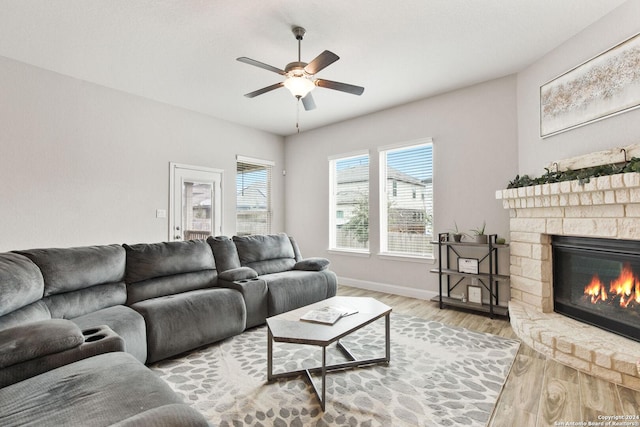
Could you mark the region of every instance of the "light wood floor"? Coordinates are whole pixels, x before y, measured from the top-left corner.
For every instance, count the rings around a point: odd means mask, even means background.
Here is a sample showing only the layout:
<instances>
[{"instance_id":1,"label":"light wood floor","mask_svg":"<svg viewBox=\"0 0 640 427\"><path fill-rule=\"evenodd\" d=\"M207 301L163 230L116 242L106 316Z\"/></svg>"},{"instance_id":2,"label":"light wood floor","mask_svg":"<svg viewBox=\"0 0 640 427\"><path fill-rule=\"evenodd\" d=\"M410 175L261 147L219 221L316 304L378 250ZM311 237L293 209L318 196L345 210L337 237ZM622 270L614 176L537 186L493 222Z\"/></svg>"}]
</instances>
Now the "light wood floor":
<instances>
[{"instance_id":1,"label":"light wood floor","mask_svg":"<svg viewBox=\"0 0 640 427\"><path fill-rule=\"evenodd\" d=\"M563 423L575 422L596 423L602 421L598 416L630 416L639 419L619 420L634 423L640 427L640 393L602 380L565 366L545 357L521 342L519 351L488 426L494 427L527 427L559 426ZM506 318L491 319L487 316L470 312L452 309L439 309L438 304L433 302L349 287L339 286L338 295L351 296L371 296L392 307L395 313L411 315L509 338L518 339Z\"/></svg>"}]
</instances>

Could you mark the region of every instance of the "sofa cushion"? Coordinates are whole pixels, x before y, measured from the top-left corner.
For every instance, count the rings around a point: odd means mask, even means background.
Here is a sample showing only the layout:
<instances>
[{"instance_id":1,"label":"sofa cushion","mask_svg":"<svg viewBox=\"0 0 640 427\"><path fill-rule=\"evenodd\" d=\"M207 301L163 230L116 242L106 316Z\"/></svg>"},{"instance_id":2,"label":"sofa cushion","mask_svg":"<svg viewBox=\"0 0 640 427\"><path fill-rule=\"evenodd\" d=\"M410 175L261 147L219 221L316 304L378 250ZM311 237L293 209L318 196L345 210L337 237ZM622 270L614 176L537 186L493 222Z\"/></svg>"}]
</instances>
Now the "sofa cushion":
<instances>
[{"instance_id":1,"label":"sofa cushion","mask_svg":"<svg viewBox=\"0 0 640 427\"><path fill-rule=\"evenodd\" d=\"M0 317L0 330L1 330L17 326L32 322L51 319L51 316L48 308L42 300L38 300L38 301L16 310L10 313Z\"/></svg>"},{"instance_id":2,"label":"sofa cushion","mask_svg":"<svg viewBox=\"0 0 640 427\"><path fill-rule=\"evenodd\" d=\"M296 240L291 236L288 236L291 244L294 251L294 257L296 261L299 261L303 259L298 245Z\"/></svg>"},{"instance_id":3,"label":"sofa cushion","mask_svg":"<svg viewBox=\"0 0 640 427\"><path fill-rule=\"evenodd\" d=\"M125 262L125 256L124 249L118 245L96 246L56 249L36 249L18 252L32 260L40 269L44 278L45 289L44 296L79 290L96 285L123 281Z\"/></svg>"},{"instance_id":4,"label":"sofa cushion","mask_svg":"<svg viewBox=\"0 0 640 427\"><path fill-rule=\"evenodd\" d=\"M170 404L148 410L132 417L112 425L111 427L147 427L151 426L156 427L208 427L210 425L202 414L184 404Z\"/></svg>"},{"instance_id":5,"label":"sofa cushion","mask_svg":"<svg viewBox=\"0 0 640 427\"><path fill-rule=\"evenodd\" d=\"M240 261L236 247L232 240L225 236L219 236L215 237L211 236L206 239L211 248L215 259L216 267L219 273L232 269L241 267Z\"/></svg>"},{"instance_id":6,"label":"sofa cushion","mask_svg":"<svg viewBox=\"0 0 640 427\"><path fill-rule=\"evenodd\" d=\"M127 306L118 305L93 312L71 319L76 324L83 330L94 328L100 325L106 325L124 340L124 350L132 355L141 362L144 363L147 357L146 332L146 326L143 318L139 313Z\"/></svg>"},{"instance_id":7,"label":"sofa cushion","mask_svg":"<svg viewBox=\"0 0 640 427\"><path fill-rule=\"evenodd\" d=\"M256 271L251 268L247 267L241 267L233 269L224 271L219 275L219 279L224 281L231 282L242 280L256 279L258 275Z\"/></svg>"},{"instance_id":8,"label":"sofa cushion","mask_svg":"<svg viewBox=\"0 0 640 427\"><path fill-rule=\"evenodd\" d=\"M312 257L298 261L294 266L293 269L297 270L314 271L320 271L326 269L330 263L329 259L317 257Z\"/></svg>"},{"instance_id":9,"label":"sofa cushion","mask_svg":"<svg viewBox=\"0 0 640 427\"><path fill-rule=\"evenodd\" d=\"M268 315L272 316L323 300L330 297L335 296L337 288L337 280L335 274L330 270L314 271L293 270L286 272L269 274L260 276L260 279L266 282L268 289Z\"/></svg>"},{"instance_id":10,"label":"sofa cushion","mask_svg":"<svg viewBox=\"0 0 640 427\"><path fill-rule=\"evenodd\" d=\"M122 352L113 352L92 357L46 372L42 374L0 389L0 425L5 426L107 426L127 419L148 410L166 405L181 404L181 398L162 380L132 356Z\"/></svg>"},{"instance_id":11,"label":"sofa cushion","mask_svg":"<svg viewBox=\"0 0 640 427\"><path fill-rule=\"evenodd\" d=\"M155 278L135 283L131 283L127 285L127 305L131 305L137 302L158 297L186 292L193 290L211 287L217 283L217 270L204 270L202 271L184 273L168 276Z\"/></svg>"},{"instance_id":12,"label":"sofa cushion","mask_svg":"<svg viewBox=\"0 0 640 427\"><path fill-rule=\"evenodd\" d=\"M212 288L193 291L145 300L136 303L130 306L144 316L147 329L148 363L163 359L238 334L244 330L246 323L246 308L240 292L231 289L221 288Z\"/></svg>"},{"instance_id":13,"label":"sofa cushion","mask_svg":"<svg viewBox=\"0 0 640 427\"><path fill-rule=\"evenodd\" d=\"M61 319L54 319L30 323L0 331L0 368L4 368L15 364L72 348L84 343L84 336L76 324L70 321Z\"/></svg>"},{"instance_id":14,"label":"sofa cushion","mask_svg":"<svg viewBox=\"0 0 640 427\"><path fill-rule=\"evenodd\" d=\"M4 368L0 370L0 388L4 387L71 363L100 354L116 351L124 351L124 340L105 325L103 325L86 331L82 331L84 341L77 345L68 348L58 352L50 353L45 352L37 357L20 362ZM69 321L57 319L55 322L70 322L75 329L77 326ZM44 342L47 338L42 336Z\"/></svg>"},{"instance_id":15,"label":"sofa cushion","mask_svg":"<svg viewBox=\"0 0 640 427\"><path fill-rule=\"evenodd\" d=\"M123 245L126 252L126 283L132 283L139 282L154 278L198 271L215 269L215 262L211 249L205 241L200 240L166 242L149 244Z\"/></svg>"},{"instance_id":16,"label":"sofa cushion","mask_svg":"<svg viewBox=\"0 0 640 427\"><path fill-rule=\"evenodd\" d=\"M60 318L69 319L77 317L110 307L125 304L126 300L126 286L124 282L113 283L97 285L75 291L52 295L46 297L42 300L47 306L51 314L51 318Z\"/></svg>"},{"instance_id":17,"label":"sofa cushion","mask_svg":"<svg viewBox=\"0 0 640 427\"><path fill-rule=\"evenodd\" d=\"M14 253L2 253L0 256L0 316L7 314L41 299L44 293L44 281L41 273L37 266L27 258L21 255Z\"/></svg>"},{"instance_id":18,"label":"sofa cushion","mask_svg":"<svg viewBox=\"0 0 640 427\"><path fill-rule=\"evenodd\" d=\"M252 268L260 275L274 273L291 270L296 262L294 249L288 236L283 233L272 235L233 236L233 240L236 246L241 265Z\"/></svg>"}]
</instances>

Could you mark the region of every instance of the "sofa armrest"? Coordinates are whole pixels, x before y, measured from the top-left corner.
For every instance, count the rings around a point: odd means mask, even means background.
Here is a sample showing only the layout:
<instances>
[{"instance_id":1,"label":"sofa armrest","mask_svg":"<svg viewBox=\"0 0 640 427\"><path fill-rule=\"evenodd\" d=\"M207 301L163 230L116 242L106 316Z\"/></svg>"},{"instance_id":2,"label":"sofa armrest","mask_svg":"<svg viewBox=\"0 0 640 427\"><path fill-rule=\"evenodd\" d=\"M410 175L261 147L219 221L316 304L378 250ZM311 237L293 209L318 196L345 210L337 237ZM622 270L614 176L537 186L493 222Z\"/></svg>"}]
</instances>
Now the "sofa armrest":
<instances>
[{"instance_id":1,"label":"sofa armrest","mask_svg":"<svg viewBox=\"0 0 640 427\"><path fill-rule=\"evenodd\" d=\"M74 348L84 343L84 337L79 327L70 320L62 319L52 319L25 324L0 331L0 368L5 368L23 362Z\"/></svg>"},{"instance_id":2,"label":"sofa armrest","mask_svg":"<svg viewBox=\"0 0 640 427\"><path fill-rule=\"evenodd\" d=\"M268 312L267 298L268 290L267 284L264 280L259 278L255 270L247 267L241 267L223 272L218 277L218 286L236 290L241 293L246 307L247 318L245 327L250 328L265 323Z\"/></svg>"},{"instance_id":3,"label":"sofa armrest","mask_svg":"<svg viewBox=\"0 0 640 427\"><path fill-rule=\"evenodd\" d=\"M311 257L299 261L294 265L293 269L295 270L316 271L320 271L324 270L329 266L330 262L328 259L319 257Z\"/></svg>"},{"instance_id":4,"label":"sofa armrest","mask_svg":"<svg viewBox=\"0 0 640 427\"><path fill-rule=\"evenodd\" d=\"M218 274L218 279L228 282L235 282L237 281L254 279L258 277L258 275L256 271L248 267L241 267L237 268L231 269Z\"/></svg>"},{"instance_id":5,"label":"sofa armrest","mask_svg":"<svg viewBox=\"0 0 640 427\"><path fill-rule=\"evenodd\" d=\"M103 325L80 331L79 327L71 321L62 319L40 321L5 330L0 333L12 336L18 334L18 340L6 340L0 341L0 355L4 364L0 367L0 388L26 379L85 358L108 352L123 351L125 347L124 340L107 326ZM17 346L16 341L20 341L21 350L11 354ZM65 339L65 331L70 332L71 340ZM77 345L73 344L79 341Z\"/></svg>"}]
</instances>

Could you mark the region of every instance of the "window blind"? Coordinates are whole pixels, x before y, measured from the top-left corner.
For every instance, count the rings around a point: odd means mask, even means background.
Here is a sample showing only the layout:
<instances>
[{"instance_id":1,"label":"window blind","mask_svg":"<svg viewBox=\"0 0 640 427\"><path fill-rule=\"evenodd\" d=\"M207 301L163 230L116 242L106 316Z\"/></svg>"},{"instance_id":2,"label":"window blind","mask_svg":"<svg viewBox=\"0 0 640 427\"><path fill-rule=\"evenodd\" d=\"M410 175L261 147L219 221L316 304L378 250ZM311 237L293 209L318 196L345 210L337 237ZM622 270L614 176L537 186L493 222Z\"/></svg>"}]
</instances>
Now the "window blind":
<instances>
[{"instance_id":1,"label":"window blind","mask_svg":"<svg viewBox=\"0 0 640 427\"><path fill-rule=\"evenodd\" d=\"M271 182L273 163L239 157L237 161L236 180L236 234L240 236L255 234L271 234L272 213L271 198Z\"/></svg>"},{"instance_id":2,"label":"window blind","mask_svg":"<svg viewBox=\"0 0 640 427\"><path fill-rule=\"evenodd\" d=\"M332 183L331 213L332 217L331 228L331 247L335 249L358 250L368 250L369 246L369 156L369 154L330 159Z\"/></svg>"},{"instance_id":3,"label":"window blind","mask_svg":"<svg viewBox=\"0 0 640 427\"><path fill-rule=\"evenodd\" d=\"M420 144L380 150L381 170L380 178L381 198L381 250L386 253L425 256L432 255L433 249L431 243L433 236L432 224L433 202L433 152L431 143Z\"/></svg>"}]
</instances>

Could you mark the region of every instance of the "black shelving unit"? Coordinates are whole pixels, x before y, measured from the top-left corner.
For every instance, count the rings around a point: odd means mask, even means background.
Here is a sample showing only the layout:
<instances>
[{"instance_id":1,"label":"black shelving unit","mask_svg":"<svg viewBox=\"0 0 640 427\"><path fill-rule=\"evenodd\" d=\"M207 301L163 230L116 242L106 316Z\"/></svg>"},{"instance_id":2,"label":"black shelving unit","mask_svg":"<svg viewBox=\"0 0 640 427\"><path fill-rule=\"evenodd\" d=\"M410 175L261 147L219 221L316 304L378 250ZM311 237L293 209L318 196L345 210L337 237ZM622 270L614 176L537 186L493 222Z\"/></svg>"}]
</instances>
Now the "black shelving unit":
<instances>
[{"instance_id":1,"label":"black shelving unit","mask_svg":"<svg viewBox=\"0 0 640 427\"><path fill-rule=\"evenodd\" d=\"M507 248L509 244L496 244L497 235L488 235L487 243L464 242L449 241L449 233L439 233L437 242L431 242L438 247L438 267L429 271L439 275L439 295L433 298L432 301L438 302L441 309L447 306L462 308L488 313L493 319L493 315L508 316L508 308L499 305L499 282L509 281L510 276L498 274L498 249ZM466 279L477 279L479 286L489 292L489 304L484 304L469 302L451 296L452 291L461 284L471 282ZM482 257L478 258L478 273L459 272L457 268L452 268L452 262L457 262L457 258L468 258L468 254L464 253L465 249L474 248L484 249Z\"/></svg>"}]
</instances>

